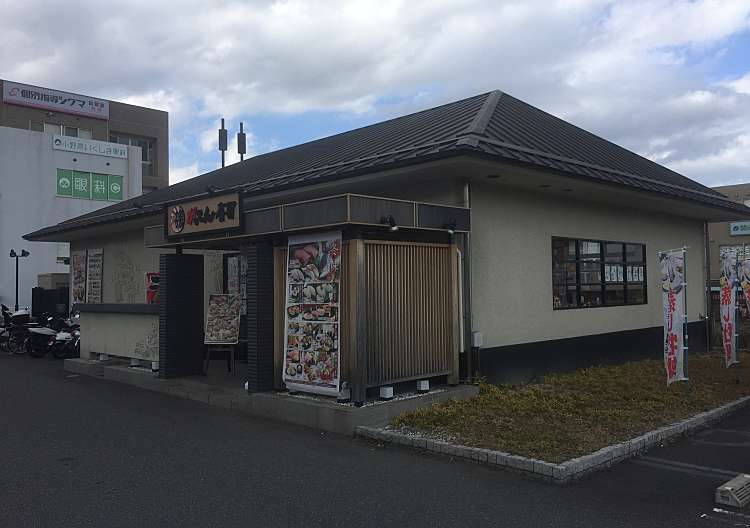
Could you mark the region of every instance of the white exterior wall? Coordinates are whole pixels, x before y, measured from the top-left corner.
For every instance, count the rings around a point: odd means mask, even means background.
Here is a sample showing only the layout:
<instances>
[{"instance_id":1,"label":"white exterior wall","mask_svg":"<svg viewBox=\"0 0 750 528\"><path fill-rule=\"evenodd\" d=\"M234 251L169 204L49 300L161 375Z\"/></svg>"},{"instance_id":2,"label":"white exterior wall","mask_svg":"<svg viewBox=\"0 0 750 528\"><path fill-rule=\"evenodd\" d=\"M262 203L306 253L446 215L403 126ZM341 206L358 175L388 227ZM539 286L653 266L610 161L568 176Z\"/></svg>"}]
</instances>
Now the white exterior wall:
<instances>
[{"instance_id":1,"label":"white exterior wall","mask_svg":"<svg viewBox=\"0 0 750 528\"><path fill-rule=\"evenodd\" d=\"M575 200L566 196L513 190L485 184L472 186L471 194L472 216L471 251L472 279L472 314L473 330L482 332L486 348L660 326L662 322L661 287L657 251L687 246L688 321L698 321L700 314L705 314L703 225L701 221ZM645 243L647 256L647 304L641 305L559 310L552 309L552 267L551 240L553 236Z\"/></svg>"},{"instance_id":2,"label":"white exterior wall","mask_svg":"<svg viewBox=\"0 0 750 528\"><path fill-rule=\"evenodd\" d=\"M71 243L71 250L102 249L102 304L146 304L146 272L159 272L159 254L175 252L167 249L151 249L144 246L142 229ZM133 357L146 360L157 360L153 346L158 346L158 316L149 314L97 313L85 312L81 314L81 356L87 358L92 354L103 353L123 357ZM204 255L204 319L209 294L223 292L223 251L186 251L184 252Z\"/></svg>"},{"instance_id":3,"label":"white exterior wall","mask_svg":"<svg viewBox=\"0 0 750 528\"><path fill-rule=\"evenodd\" d=\"M15 301L15 260L8 257L11 248L19 251L26 248L32 255L19 261L19 305L24 306L31 305L31 288L37 285L37 275L44 273L68 273L68 266L57 264L57 243L29 242L21 238L25 234L107 206L113 202L56 197L56 169L60 168L124 176L123 200L141 194L141 148L129 146L128 159L124 159L76 153L52 149L52 134L0 127L0 302L12 306Z\"/></svg>"}]
</instances>

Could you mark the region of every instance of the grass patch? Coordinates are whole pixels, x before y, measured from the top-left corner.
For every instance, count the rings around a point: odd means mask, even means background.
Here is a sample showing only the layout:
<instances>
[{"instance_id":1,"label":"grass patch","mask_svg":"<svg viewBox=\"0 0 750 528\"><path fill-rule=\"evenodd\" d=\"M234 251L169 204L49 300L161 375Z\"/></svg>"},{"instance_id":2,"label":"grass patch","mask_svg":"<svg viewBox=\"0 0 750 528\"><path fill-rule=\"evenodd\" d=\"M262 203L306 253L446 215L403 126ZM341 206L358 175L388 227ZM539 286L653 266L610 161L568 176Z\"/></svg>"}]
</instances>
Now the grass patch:
<instances>
[{"instance_id":1,"label":"grass patch","mask_svg":"<svg viewBox=\"0 0 750 528\"><path fill-rule=\"evenodd\" d=\"M744 396L750 395L750 369L746 362L727 370L720 355L692 355L689 360L689 383L675 383L667 388L663 362L656 360L647 360L612 366L598 366L569 373L548 375L543 383L520 386L481 384L479 394L470 400L451 401L401 415L392 422L394 427L420 431L465 445L488 448L557 463L583 455L714 408ZM739 371L741 381L737 385L736 376Z\"/></svg>"}]
</instances>

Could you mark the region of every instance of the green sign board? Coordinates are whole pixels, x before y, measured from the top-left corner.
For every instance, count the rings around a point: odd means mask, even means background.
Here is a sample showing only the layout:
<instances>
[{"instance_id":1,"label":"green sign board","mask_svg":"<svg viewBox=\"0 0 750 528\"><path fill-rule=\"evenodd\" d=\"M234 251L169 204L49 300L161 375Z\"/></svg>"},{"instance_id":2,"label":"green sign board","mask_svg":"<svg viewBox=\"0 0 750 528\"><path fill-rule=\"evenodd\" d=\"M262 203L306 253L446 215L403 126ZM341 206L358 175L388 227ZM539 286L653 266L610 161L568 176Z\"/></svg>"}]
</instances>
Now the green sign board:
<instances>
[{"instance_id":1,"label":"green sign board","mask_svg":"<svg viewBox=\"0 0 750 528\"><path fill-rule=\"evenodd\" d=\"M107 200L108 198L107 194L108 182L108 175L102 174L92 173L91 178L92 200Z\"/></svg>"},{"instance_id":2,"label":"green sign board","mask_svg":"<svg viewBox=\"0 0 750 528\"><path fill-rule=\"evenodd\" d=\"M123 198L123 180L122 176L109 175L108 185L108 199L111 201L121 201Z\"/></svg>"},{"instance_id":3,"label":"green sign board","mask_svg":"<svg viewBox=\"0 0 750 528\"><path fill-rule=\"evenodd\" d=\"M92 173L58 168L56 177L57 183L57 196L102 201L119 201L123 200L123 176Z\"/></svg>"},{"instance_id":4,"label":"green sign board","mask_svg":"<svg viewBox=\"0 0 750 528\"><path fill-rule=\"evenodd\" d=\"M72 171L73 175L73 187L72 196L75 198L80 198L91 199L90 173L77 171Z\"/></svg>"},{"instance_id":5,"label":"green sign board","mask_svg":"<svg viewBox=\"0 0 750 528\"><path fill-rule=\"evenodd\" d=\"M57 169L57 195L59 196L72 197L72 191L73 187L72 178L72 171L64 169Z\"/></svg>"}]
</instances>

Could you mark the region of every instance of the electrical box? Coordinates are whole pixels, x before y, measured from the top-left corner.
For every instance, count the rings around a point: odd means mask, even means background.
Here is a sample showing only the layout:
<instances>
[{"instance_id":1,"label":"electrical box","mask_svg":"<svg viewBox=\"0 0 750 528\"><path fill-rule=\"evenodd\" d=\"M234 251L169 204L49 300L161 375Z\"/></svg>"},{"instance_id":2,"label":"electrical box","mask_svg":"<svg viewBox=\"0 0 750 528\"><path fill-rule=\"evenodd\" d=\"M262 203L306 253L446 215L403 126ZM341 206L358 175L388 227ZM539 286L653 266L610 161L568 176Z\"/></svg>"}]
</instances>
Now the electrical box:
<instances>
[{"instance_id":1,"label":"electrical box","mask_svg":"<svg viewBox=\"0 0 750 528\"><path fill-rule=\"evenodd\" d=\"M475 348L481 348L483 345L483 336L481 332L475 331L476 332L472 332L472 347Z\"/></svg>"}]
</instances>

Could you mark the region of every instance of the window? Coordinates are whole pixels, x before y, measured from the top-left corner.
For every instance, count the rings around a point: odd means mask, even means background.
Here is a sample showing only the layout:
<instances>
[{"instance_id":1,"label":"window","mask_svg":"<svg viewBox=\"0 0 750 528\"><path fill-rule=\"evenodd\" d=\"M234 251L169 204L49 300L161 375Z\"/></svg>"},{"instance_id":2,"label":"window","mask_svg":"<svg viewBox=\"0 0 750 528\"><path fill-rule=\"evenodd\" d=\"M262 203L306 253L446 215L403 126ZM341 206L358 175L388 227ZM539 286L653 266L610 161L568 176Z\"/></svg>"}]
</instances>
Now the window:
<instances>
[{"instance_id":1,"label":"window","mask_svg":"<svg viewBox=\"0 0 750 528\"><path fill-rule=\"evenodd\" d=\"M552 237L552 248L553 309L560 309L643 304L647 302L646 285L645 244L575 239Z\"/></svg>"},{"instance_id":2,"label":"window","mask_svg":"<svg viewBox=\"0 0 750 528\"><path fill-rule=\"evenodd\" d=\"M44 132L47 133L58 134L59 136L62 132L62 128L61 125L57 124L47 123L45 122L43 126L44 126Z\"/></svg>"},{"instance_id":3,"label":"window","mask_svg":"<svg viewBox=\"0 0 750 528\"><path fill-rule=\"evenodd\" d=\"M155 139L124 134L114 132L110 134L110 142L131 146L136 146L141 148L142 156L142 176L153 176L155 172L154 169Z\"/></svg>"},{"instance_id":4,"label":"window","mask_svg":"<svg viewBox=\"0 0 750 528\"><path fill-rule=\"evenodd\" d=\"M44 123L36 121L30 121L30 130L43 132L71 137L75 137L85 139L92 139L92 133L90 129L84 129L72 126L66 126L58 124L48 123Z\"/></svg>"}]
</instances>

